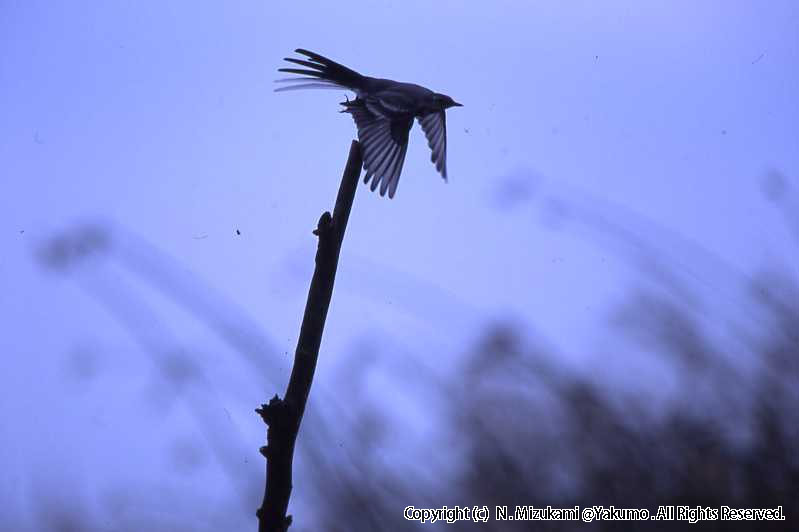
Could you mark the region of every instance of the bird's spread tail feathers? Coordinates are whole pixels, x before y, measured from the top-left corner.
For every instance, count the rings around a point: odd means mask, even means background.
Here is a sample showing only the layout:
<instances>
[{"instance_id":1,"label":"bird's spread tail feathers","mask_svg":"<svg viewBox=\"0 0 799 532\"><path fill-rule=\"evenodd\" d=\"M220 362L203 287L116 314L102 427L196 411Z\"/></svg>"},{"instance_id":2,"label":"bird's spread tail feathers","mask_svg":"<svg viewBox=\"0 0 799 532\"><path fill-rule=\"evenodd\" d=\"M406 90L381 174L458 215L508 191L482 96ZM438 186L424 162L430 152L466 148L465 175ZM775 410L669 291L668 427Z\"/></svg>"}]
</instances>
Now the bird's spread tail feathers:
<instances>
[{"instance_id":1,"label":"bird's spread tail feathers","mask_svg":"<svg viewBox=\"0 0 799 532\"><path fill-rule=\"evenodd\" d=\"M290 58L283 58L288 62L305 67L305 69L295 68L279 68L280 72L295 74L302 77L284 78L276 81L280 83L292 83L278 88L275 91L283 91L310 88L317 88L350 89L357 93L361 90L363 82L363 76L356 72L319 54L302 49L295 49L296 53L306 56L310 60Z\"/></svg>"}]
</instances>

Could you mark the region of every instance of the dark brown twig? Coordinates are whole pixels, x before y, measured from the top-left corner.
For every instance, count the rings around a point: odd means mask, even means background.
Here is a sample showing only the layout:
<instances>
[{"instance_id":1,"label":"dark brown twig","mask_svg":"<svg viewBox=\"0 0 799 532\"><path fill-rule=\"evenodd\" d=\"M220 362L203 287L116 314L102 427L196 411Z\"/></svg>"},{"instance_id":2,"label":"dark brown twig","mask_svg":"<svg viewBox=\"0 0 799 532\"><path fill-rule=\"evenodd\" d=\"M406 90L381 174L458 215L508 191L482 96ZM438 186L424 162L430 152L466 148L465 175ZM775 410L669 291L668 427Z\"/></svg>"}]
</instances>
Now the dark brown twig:
<instances>
[{"instance_id":1,"label":"dark brown twig","mask_svg":"<svg viewBox=\"0 0 799 532\"><path fill-rule=\"evenodd\" d=\"M292 467L294 447L315 371L325 322L332 294L340 251L359 178L362 161L360 146L357 141L353 141L338 193L332 217L328 211L323 213L314 232L318 237L318 246L315 261L315 267L306 304L291 375L284 400L276 396L256 410L268 426L266 446L260 449L267 461L264 499L257 513L259 524L259 532L285 532L291 523L291 517L286 514L292 488Z\"/></svg>"}]
</instances>

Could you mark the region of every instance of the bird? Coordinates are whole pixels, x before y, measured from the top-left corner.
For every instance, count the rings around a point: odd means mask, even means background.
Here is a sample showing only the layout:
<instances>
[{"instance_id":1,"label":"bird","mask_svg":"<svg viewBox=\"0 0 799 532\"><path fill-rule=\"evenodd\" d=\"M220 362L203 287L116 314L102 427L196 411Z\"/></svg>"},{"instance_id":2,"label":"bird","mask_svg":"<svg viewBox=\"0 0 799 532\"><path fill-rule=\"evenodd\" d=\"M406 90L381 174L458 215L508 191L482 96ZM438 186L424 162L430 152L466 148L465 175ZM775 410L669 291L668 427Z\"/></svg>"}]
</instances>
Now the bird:
<instances>
[{"instance_id":1,"label":"bird","mask_svg":"<svg viewBox=\"0 0 799 532\"><path fill-rule=\"evenodd\" d=\"M275 82L287 84L274 90L278 92L310 88L345 89L355 93L355 99L340 103L345 108L339 112L352 114L356 127L366 172L364 182L374 191L379 187L380 195L393 198L396 192L408 145L409 133L415 119L419 122L432 152L431 160L443 179L447 181L446 151L447 147L445 111L450 108L463 106L450 97L416 84L366 76L314 52L299 48L294 51L304 59L286 57L285 61L305 68L279 68L278 71L299 76L280 79Z\"/></svg>"}]
</instances>

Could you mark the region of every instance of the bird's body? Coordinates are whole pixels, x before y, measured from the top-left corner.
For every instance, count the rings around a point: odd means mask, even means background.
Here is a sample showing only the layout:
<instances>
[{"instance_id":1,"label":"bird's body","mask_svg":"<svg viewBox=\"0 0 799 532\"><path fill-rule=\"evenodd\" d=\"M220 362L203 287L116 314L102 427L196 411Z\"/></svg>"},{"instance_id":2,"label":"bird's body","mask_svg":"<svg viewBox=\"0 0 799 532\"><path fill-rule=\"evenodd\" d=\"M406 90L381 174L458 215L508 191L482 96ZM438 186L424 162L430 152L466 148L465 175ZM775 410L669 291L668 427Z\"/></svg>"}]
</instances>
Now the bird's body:
<instances>
[{"instance_id":1,"label":"bird's body","mask_svg":"<svg viewBox=\"0 0 799 532\"><path fill-rule=\"evenodd\" d=\"M446 131L445 112L447 108L460 105L447 96L415 84L365 76L315 53L300 48L295 51L311 60L289 58L285 60L308 69L282 68L278 71L306 76L281 80L295 84L275 89L279 91L309 88L340 88L352 90L356 95L356 99L343 102L343 112L351 113L356 124L366 170L365 183L371 182L371 189L375 190L380 186L380 195L394 196L398 183L407 149L408 137L414 119L418 120L423 129L432 153L431 160L446 181Z\"/></svg>"}]
</instances>

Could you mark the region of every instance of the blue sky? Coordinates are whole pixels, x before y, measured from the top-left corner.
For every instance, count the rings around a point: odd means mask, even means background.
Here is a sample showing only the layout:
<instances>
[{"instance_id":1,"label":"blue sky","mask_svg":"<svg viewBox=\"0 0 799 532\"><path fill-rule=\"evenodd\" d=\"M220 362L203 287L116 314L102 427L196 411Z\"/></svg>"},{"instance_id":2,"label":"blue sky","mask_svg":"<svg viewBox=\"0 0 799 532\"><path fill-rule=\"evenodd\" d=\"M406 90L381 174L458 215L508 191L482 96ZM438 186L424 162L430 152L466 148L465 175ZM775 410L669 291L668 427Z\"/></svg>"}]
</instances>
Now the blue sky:
<instances>
[{"instance_id":1,"label":"blue sky","mask_svg":"<svg viewBox=\"0 0 799 532\"><path fill-rule=\"evenodd\" d=\"M555 200L597 211L680 263L680 273L726 304L738 297L734 281L776 261L796 274L796 248L779 213L763 199L762 181L772 171L795 181L799 171L799 9L795 2L365 2L361 4L236 2L20 2L0 0L0 221L2 317L2 403L8 406L0 435L15 472L0 480L0 498L18 530L37 528L28 506L41 481L68 487L78 477L88 504L120 475L138 486L181 493L180 481L166 480L150 457L191 437L195 412L155 394L161 344L178 345L202 368L250 450L257 448L263 431L250 408L285 385L311 271L315 242L310 232L322 210L331 209L355 125L337 110L344 91L271 92L283 58L299 47L317 51L362 73L423 84L466 105L448 111L448 184L443 183L432 165L420 127L414 127L397 197L389 201L359 187L347 235L320 363L321 387L341 357L365 338L377 338L386 357L465 350L488 320L512 319L536 329L578 366L600 346L616 345L605 333L607 312L641 273L610 250L580 235L580 224L554 223L544 207ZM91 256L62 276L41 268L36 254L54 235L74 232L82 223L112 231L114 253ZM172 272L158 286L147 264ZM67 379L76 366L99 378ZM117 466L119 445L136 467ZM424 362L445 372L449 355ZM236 339L253 348L249 357L237 356ZM53 480L28 473L54 470ZM253 380L254 367L271 374ZM130 422L117 426L120 408Z\"/></svg>"}]
</instances>

